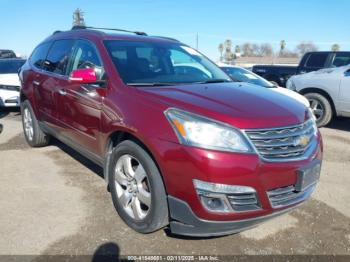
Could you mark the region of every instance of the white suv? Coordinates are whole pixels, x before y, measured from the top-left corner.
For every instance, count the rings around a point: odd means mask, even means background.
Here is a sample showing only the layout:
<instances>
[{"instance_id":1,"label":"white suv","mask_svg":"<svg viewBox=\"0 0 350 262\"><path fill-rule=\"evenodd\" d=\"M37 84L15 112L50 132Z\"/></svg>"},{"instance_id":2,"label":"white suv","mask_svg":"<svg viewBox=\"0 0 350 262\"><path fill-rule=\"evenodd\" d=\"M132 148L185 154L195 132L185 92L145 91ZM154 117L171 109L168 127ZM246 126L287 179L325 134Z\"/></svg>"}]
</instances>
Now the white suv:
<instances>
[{"instance_id":1,"label":"white suv","mask_svg":"<svg viewBox=\"0 0 350 262\"><path fill-rule=\"evenodd\" d=\"M303 95L309 100L311 108L316 118L318 127L327 125L331 121L333 116L341 116L350 117L350 65L337 68L329 68L320 70L305 74L292 76L287 82L286 88L296 91Z\"/></svg>"},{"instance_id":2,"label":"white suv","mask_svg":"<svg viewBox=\"0 0 350 262\"><path fill-rule=\"evenodd\" d=\"M8 107L19 106L19 99L20 83L18 73L19 68L26 62L22 59L0 59L0 107Z\"/></svg>"}]
</instances>

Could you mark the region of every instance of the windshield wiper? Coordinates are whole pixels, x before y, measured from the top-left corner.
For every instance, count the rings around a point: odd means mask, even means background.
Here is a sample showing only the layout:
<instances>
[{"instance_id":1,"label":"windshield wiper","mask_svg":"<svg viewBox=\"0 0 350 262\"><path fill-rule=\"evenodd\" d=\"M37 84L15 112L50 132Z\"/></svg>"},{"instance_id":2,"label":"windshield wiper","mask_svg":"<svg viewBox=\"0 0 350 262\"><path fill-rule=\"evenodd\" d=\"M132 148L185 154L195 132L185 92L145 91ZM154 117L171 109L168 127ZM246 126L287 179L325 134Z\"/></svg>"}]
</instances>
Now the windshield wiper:
<instances>
[{"instance_id":1,"label":"windshield wiper","mask_svg":"<svg viewBox=\"0 0 350 262\"><path fill-rule=\"evenodd\" d=\"M209 79L209 80L198 82L196 83L201 84L216 83L231 82L233 82L227 79Z\"/></svg>"},{"instance_id":2,"label":"windshield wiper","mask_svg":"<svg viewBox=\"0 0 350 262\"><path fill-rule=\"evenodd\" d=\"M160 82L154 82L150 83L127 83L128 86L169 86L176 85L176 83L172 83Z\"/></svg>"}]
</instances>

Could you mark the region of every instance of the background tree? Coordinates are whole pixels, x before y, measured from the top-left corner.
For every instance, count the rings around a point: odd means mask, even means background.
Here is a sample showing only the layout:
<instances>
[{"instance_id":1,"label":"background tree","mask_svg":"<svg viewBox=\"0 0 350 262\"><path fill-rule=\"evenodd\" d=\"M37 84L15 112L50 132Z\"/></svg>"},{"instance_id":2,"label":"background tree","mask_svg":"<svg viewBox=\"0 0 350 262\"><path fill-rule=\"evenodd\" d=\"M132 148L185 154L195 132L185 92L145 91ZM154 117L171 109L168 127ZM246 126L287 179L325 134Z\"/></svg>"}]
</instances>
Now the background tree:
<instances>
[{"instance_id":1,"label":"background tree","mask_svg":"<svg viewBox=\"0 0 350 262\"><path fill-rule=\"evenodd\" d=\"M239 45L236 45L235 48L235 52L236 54L240 54L241 53L241 49Z\"/></svg>"},{"instance_id":2,"label":"background tree","mask_svg":"<svg viewBox=\"0 0 350 262\"><path fill-rule=\"evenodd\" d=\"M260 48L258 44L253 43L251 46L252 48L252 56L261 56L260 53Z\"/></svg>"},{"instance_id":3,"label":"background tree","mask_svg":"<svg viewBox=\"0 0 350 262\"><path fill-rule=\"evenodd\" d=\"M340 45L338 44L333 44L331 48L331 50L335 52L336 51L340 51Z\"/></svg>"},{"instance_id":4,"label":"background tree","mask_svg":"<svg viewBox=\"0 0 350 262\"><path fill-rule=\"evenodd\" d=\"M262 56L268 56L268 57L273 55L273 48L271 44L268 43L264 43L259 46L259 55Z\"/></svg>"},{"instance_id":5,"label":"background tree","mask_svg":"<svg viewBox=\"0 0 350 262\"><path fill-rule=\"evenodd\" d=\"M284 51L286 47L286 41L285 40L281 40L280 45L280 56L282 56Z\"/></svg>"},{"instance_id":6,"label":"background tree","mask_svg":"<svg viewBox=\"0 0 350 262\"><path fill-rule=\"evenodd\" d=\"M305 53L314 51L318 51L318 47L312 42L311 41L307 42L302 42L298 45L297 45L296 49L300 56L303 56Z\"/></svg>"},{"instance_id":7,"label":"background tree","mask_svg":"<svg viewBox=\"0 0 350 262\"><path fill-rule=\"evenodd\" d=\"M251 43L247 42L248 43L245 43L241 46L242 56L249 57L249 56L253 56L253 47Z\"/></svg>"},{"instance_id":8,"label":"background tree","mask_svg":"<svg viewBox=\"0 0 350 262\"><path fill-rule=\"evenodd\" d=\"M228 39L226 41L225 39L224 45L225 53L224 55L225 61L229 62L233 62L232 61L234 57L232 50L232 41Z\"/></svg>"},{"instance_id":9,"label":"background tree","mask_svg":"<svg viewBox=\"0 0 350 262\"><path fill-rule=\"evenodd\" d=\"M223 61L223 58L224 46L221 42L218 47L218 49L220 53L220 61Z\"/></svg>"},{"instance_id":10,"label":"background tree","mask_svg":"<svg viewBox=\"0 0 350 262\"><path fill-rule=\"evenodd\" d=\"M80 8L77 8L73 13L73 26L85 26L84 13Z\"/></svg>"}]
</instances>

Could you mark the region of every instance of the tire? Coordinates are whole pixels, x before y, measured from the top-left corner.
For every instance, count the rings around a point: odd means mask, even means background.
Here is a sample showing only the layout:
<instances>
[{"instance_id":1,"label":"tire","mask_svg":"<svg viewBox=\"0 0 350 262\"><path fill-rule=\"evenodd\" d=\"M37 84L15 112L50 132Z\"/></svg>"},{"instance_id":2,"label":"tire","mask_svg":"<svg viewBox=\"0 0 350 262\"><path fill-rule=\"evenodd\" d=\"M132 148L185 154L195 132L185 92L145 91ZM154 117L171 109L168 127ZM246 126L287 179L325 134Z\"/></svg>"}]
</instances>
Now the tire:
<instances>
[{"instance_id":1,"label":"tire","mask_svg":"<svg viewBox=\"0 0 350 262\"><path fill-rule=\"evenodd\" d=\"M21 103L21 109L22 121L23 129L27 143L32 147L41 147L45 146L49 144L50 136L44 133L41 129L39 125L38 121L30 104L28 100L26 100Z\"/></svg>"},{"instance_id":2,"label":"tire","mask_svg":"<svg viewBox=\"0 0 350 262\"><path fill-rule=\"evenodd\" d=\"M163 183L162 178L156 165L148 153L138 144L130 140L126 140L117 145L112 152L109 168L109 186L114 206L119 215L128 226L140 233L148 233L156 231L169 224L167 198L165 189Z\"/></svg>"},{"instance_id":3,"label":"tire","mask_svg":"<svg viewBox=\"0 0 350 262\"><path fill-rule=\"evenodd\" d=\"M317 93L306 93L304 96L307 98L310 103L311 110L312 110L316 118L316 122L318 127L322 127L327 125L328 124L329 124L332 119L333 115L333 112L332 107L330 102L326 97L321 94Z\"/></svg>"}]
</instances>

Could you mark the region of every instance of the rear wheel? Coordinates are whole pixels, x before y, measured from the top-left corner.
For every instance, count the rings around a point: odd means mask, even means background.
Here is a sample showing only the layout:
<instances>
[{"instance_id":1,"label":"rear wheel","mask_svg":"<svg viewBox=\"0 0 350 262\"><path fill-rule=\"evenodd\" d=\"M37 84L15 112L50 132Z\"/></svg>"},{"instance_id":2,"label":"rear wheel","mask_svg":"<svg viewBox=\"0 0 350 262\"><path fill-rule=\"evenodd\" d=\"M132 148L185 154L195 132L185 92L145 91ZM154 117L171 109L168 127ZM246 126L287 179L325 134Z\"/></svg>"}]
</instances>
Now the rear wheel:
<instances>
[{"instance_id":1,"label":"rear wheel","mask_svg":"<svg viewBox=\"0 0 350 262\"><path fill-rule=\"evenodd\" d=\"M312 111L316 118L316 122L318 127L326 126L332 120L333 112L332 107L329 100L324 96L318 93L308 93L304 95L308 100L310 104L310 107Z\"/></svg>"},{"instance_id":2,"label":"rear wheel","mask_svg":"<svg viewBox=\"0 0 350 262\"><path fill-rule=\"evenodd\" d=\"M42 131L39 125L39 123L30 104L28 100L26 100L21 103L21 111L23 128L26 140L29 145L33 147L39 147L46 146L49 142L50 137Z\"/></svg>"},{"instance_id":3,"label":"rear wheel","mask_svg":"<svg viewBox=\"0 0 350 262\"><path fill-rule=\"evenodd\" d=\"M155 231L167 225L168 223L168 211L166 194L162 179L157 167L152 159L149 155L143 148L133 141L128 140L120 143L113 151L111 158L111 162L109 170L109 186L115 208L120 216L126 224L136 231L142 233L147 233Z\"/></svg>"}]
</instances>

